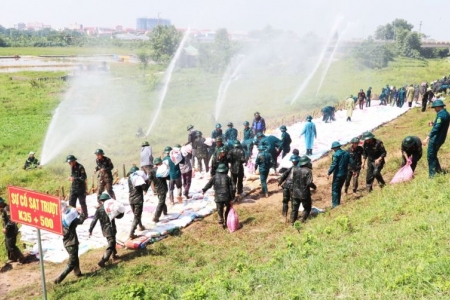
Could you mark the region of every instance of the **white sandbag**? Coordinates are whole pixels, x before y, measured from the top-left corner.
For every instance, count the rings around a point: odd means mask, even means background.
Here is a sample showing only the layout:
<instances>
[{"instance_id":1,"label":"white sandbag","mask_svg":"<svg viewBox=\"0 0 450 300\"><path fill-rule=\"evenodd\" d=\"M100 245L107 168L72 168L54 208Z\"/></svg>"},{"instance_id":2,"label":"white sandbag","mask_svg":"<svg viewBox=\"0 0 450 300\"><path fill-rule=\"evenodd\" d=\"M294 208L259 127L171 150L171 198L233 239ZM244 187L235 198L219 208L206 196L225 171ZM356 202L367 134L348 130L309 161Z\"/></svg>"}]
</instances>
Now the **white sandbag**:
<instances>
[{"instance_id":1,"label":"white sandbag","mask_svg":"<svg viewBox=\"0 0 450 300\"><path fill-rule=\"evenodd\" d=\"M64 227L69 228L72 222L78 217L78 213L75 207L68 207L63 214L62 219L62 223Z\"/></svg>"},{"instance_id":2,"label":"white sandbag","mask_svg":"<svg viewBox=\"0 0 450 300\"><path fill-rule=\"evenodd\" d=\"M141 171L137 171L130 175L131 176L131 180L134 187L139 186L145 185L146 184L147 176L145 172Z\"/></svg>"},{"instance_id":3,"label":"white sandbag","mask_svg":"<svg viewBox=\"0 0 450 300\"><path fill-rule=\"evenodd\" d=\"M211 147L214 141L212 138L206 138L204 142L204 144L208 145L207 146Z\"/></svg>"},{"instance_id":4,"label":"white sandbag","mask_svg":"<svg viewBox=\"0 0 450 300\"><path fill-rule=\"evenodd\" d=\"M104 208L110 220L114 219L116 217L120 214L124 213L125 212L125 208L123 204L120 202L113 199L109 199L109 200L104 201Z\"/></svg>"},{"instance_id":5,"label":"white sandbag","mask_svg":"<svg viewBox=\"0 0 450 300\"><path fill-rule=\"evenodd\" d=\"M186 145L181 147L181 152L184 157L185 157L189 154L192 153L192 145L190 144Z\"/></svg>"},{"instance_id":6,"label":"white sandbag","mask_svg":"<svg viewBox=\"0 0 450 300\"><path fill-rule=\"evenodd\" d=\"M169 156L170 154L170 158L175 165L179 164L182 161L183 157L180 149L176 148L172 150L171 149Z\"/></svg>"},{"instance_id":7,"label":"white sandbag","mask_svg":"<svg viewBox=\"0 0 450 300\"><path fill-rule=\"evenodd\" d=\"M163 178L169 176L170 169L167 163L167 161L163 161L163 163L157 168L156 177Z\"/></svg>"}]
</instances>

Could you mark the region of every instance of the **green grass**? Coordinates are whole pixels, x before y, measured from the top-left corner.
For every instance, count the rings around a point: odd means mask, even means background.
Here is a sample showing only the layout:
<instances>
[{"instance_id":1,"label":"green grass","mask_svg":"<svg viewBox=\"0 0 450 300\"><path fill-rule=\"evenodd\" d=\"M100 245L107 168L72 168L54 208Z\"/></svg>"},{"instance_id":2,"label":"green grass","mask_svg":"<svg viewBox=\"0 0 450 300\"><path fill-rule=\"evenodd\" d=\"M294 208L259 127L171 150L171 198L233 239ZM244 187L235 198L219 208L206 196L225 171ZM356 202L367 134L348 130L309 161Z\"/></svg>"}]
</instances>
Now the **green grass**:
<instances>
[{"instance_id":1,"label":"green grass","mask_svg":"<svg viewBox=\"0 0 450 300\"><path fill-rule=\"evenodd\" d=\"M0 56L10 56L17 55L24 56L28 55L32 56L45 55L88 55L111 54L135 54L139 52L139 49L131 49L115 47L116 48L99 48L77 47L0 47Z\"/></svg>"},{"instance_id":2,"label":"green grass","mask_svg":"<svg viewBox=\"0 0 450 300\"><path fill-rule=\"evenodd\" d=\"M222 299L227 297L237 299L328 299L332 298L373 299L448 298L450 286L450 265L448 239L448 180L445 176L428 181L425 157L419 164L416 178L410 183L387 187L357 201L352 201L309 222L297 232L278 221L279 207L238 207L239 216L245 227L234 234L229 234L215 226L215 215L168 239L150 246L148 250L125 252L124 261L105 270L89 272L97 254L82 256L82 268L89 275L76 282L70 275L60 287L50 287L50 297L56 299L95 299L104 298L131 299L130 295L140 298ZM4 133L0 147L0 195L6 198L6 185L12 184L40 191L52 191L62 185L67 186L68 167L59 158L50 167L27 173L20 169L29 151L40 149L53 109L59 104L61 94L69 88L61 81L45 81L35 88L27 81L11 81L7 75L0 75L0 132ZM221 78L192 69L177 71L174 75L158 126L148 139L159 152L165 145L184 141L186 137L185 125L192 123L208 135L215 121L212 116L216 94ZM331 66L322 94L342 99L349 93L369 85L379 87L387 83L418 82L420 78L432 79L445 73L447 61L429 61L427 67L416 61L396 61L386 70L372 71L355 69L351 61L341 61ZM246 79L234 87L247 94L248 102L241 98L239 107L231 105L224 109L222 123L231 120L239 124L243 120L237 112L242 110L246 116L252 116L255 109L259 110L269 120L313 108L313 104L289 106L273 105L273 96L279 93L279 99L287 99L294 89L284 88L285 80L281 83L261 72L260 77ZM155 108L154 98L160 87L153 88L155 78L146 77L120 79L112 91L119 98L128 97L121 84L137 92L137 101L145 106L120 125L133 133L119 142L122 146L109 149L113 157L124 157L124 161L115 161L116 165L137 161L140 140L133 137L136 126L148 112ZM402 137L413 134L423 138L429 130L427 123L435 117L433 112L422 113L414 110L393 122L401 127L395 129L391 122L375 133L387 145L388 161L385 170L391 177L398 168L400 157L398 151ZM118 64L111 67L114 76L134 76L144 73L139 69ZM258 82L259 78L266 82L275 81L273 85L261 84L256 92L262 100L256 107L245 83ZM445 144L440 151L443 166L450 166L449 146ZM11 295L18 297L29 294L30 289L26 288ZM5 260L4 247L0 247L0 259ZM18 75L33 77L38 74L23 73ZM44 76L59 76L59 73L40 74ZM304 95L315 93L314 89L308 89ZM160 72L159 67L145 72ZM276 88L267 88L265 93L259 90L267 86ZM241 94L230 89L230 94ZM402 63L408 66L400 69Z\"/></svg>"}]
</instances>

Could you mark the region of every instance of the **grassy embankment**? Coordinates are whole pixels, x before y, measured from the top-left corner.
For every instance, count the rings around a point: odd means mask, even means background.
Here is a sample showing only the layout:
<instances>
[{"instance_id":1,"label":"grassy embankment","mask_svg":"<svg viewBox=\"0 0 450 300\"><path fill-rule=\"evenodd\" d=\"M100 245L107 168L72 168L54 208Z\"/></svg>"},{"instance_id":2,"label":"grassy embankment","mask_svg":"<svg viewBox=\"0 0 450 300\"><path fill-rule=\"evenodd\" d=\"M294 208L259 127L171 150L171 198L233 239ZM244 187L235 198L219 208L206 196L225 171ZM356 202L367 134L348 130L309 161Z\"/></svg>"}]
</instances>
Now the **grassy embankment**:
<instances>
[{"instance_id":1,"label":"grassy embankment","mask_svg":"<svg viewBox=\"0 0 450 300\"><path fill-rule=\"evenodd\" d=\"M433 295L439 291L447 291L450 285L446 278L449 262L444 258L437 262L439 255L447 250L445 235L445 199L446 187L442 185L446 177L428 181L425 172L421 172L413 183L396 187L389 187L381 192L377 191L362 201L355 202L311 222L298 234L285 229L284 225L273 221L278 212L250 209L240 210L240 216L245 225L244 230L234 235L224 234L207 221L195 228L195 232L185 231L182 235L157 244L149 250L128 255L133 259L103 272L91 274L88 278L77 283L69 282L53 291L55 298L66 297L79 298L85 296L77 293L82 287L97 288L91 298L101 297L107 290L114 289L120 298L120 292L133 287L117 289L118 284L139 277L134 289L142 291L140 280L154 282L145 285L157 295L167 294L173 297L202 295L220 298L227 294L236 297L242 295L258 298L277 297L288 298L290 293L319 298L350 295L356 298L398 297L405 298L411 295ZM58 96L65 88L62 83L46 82L37 91L27 82L11 82L3 75L1 112L3 132L8 133L2 146L2 156L1 195L5 197L6 184L13 184L42 191L51 190L61 185L61 179L66 177L66 169L62 167L60 172L44 169L33 172L23 172L20 168L29 150L29 145L41 145L52 109L58 104ZM425 125L433 116L432 112L425 115L413 111L399 121L404 128L394 129L389 126L377 133L384 141L390 153L398 148L399 137L412 133L423 137L429 129ZM386 79L378 76L411 72L420 78L433 78L445 73L443 63L431 61L431 70L415 65L399 70L374 71L371 78L372 82L385 83ZM197 88L196 81L200 78L189 71L174 74L174 84L180 79L178 92L182 95L189 85ZM205 75L200 95L187 111L195 111L197 104L211 96L207 91L216 90L206 84L210 77ZM174 119L185 136L185 115L180 120ZM341 84L336 85L338 95L345 95L347 88ZM190 85L182 84L181 75L186 74L191 81ZM166 105L170 107L174 97L169 90ZM396 163L387 165L386 171L391 171L397 168ZM353 86L375 83L348 83ZM285 294L283 285L288 287L289 293ZM418 168L426 168L423 160ZM223 236L223 240L217 241L217 235ZM188 92L188 100L194 97ZM335 86L330 82L327 89ZM446 153L447 147L443 147L442 152ZM254 109L249 107L250 116ZM178 106L185 108L185 102Z\"/></svg>"},{"instance_id":2,"label":"grassy embankment","mask_svg":"<svg viewBox=\"0 0 450 300\"><path fill-rule=\"evenodd\" d=\"M55 55L88 55L111 54L135 54L139 52L139 49L115 48L99 48L77 47L0 47L0 56L12 56L16 55L23 56Z\"/></svg>"}]
</instances>

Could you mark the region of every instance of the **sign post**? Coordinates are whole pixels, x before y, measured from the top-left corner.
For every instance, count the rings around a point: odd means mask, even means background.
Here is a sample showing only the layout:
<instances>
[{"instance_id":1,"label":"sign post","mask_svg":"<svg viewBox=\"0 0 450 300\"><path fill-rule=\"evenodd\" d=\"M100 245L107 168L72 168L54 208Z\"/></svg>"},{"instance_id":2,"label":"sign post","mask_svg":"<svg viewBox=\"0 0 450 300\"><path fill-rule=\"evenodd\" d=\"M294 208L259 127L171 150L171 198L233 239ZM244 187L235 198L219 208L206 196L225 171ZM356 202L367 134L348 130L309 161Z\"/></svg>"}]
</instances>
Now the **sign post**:
<instances>
[{"instance_id":1,"label":"sign post","mask_svg":"<svg viewBox=\"0 0 450 300\"><path fill-rule=\"evenodd\" d=\"M40 260L41 275L44 298L45 300L47 299L44 268L43 255L41 240L41 234L40 229L42 229L56 234L63 235L62 224L60 200L56 197L12 186L8 186L9 205L12 221L37 228L38 243Z\"/></svg>"}]
</instances>

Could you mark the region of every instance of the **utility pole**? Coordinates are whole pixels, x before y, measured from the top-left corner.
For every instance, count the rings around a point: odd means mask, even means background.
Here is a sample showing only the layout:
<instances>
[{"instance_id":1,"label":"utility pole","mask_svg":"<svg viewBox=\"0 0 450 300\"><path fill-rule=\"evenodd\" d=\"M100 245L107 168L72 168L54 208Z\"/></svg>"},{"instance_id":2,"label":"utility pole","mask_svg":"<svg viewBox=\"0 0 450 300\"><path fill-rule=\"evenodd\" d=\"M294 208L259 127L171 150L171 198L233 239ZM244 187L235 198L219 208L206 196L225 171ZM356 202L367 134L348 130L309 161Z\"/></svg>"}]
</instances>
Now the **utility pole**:
<instances>
[{"instance_id":1,"label":"utility pole","mask_svg":"<svg viewBox=\"0 0 450 300\"><path fill-rule=\"evenodd\" d=\"M422 38L421 31L422 21L420 21L419 26L419 35L421 41Z\"/></svg>"}]
</instances>

